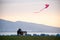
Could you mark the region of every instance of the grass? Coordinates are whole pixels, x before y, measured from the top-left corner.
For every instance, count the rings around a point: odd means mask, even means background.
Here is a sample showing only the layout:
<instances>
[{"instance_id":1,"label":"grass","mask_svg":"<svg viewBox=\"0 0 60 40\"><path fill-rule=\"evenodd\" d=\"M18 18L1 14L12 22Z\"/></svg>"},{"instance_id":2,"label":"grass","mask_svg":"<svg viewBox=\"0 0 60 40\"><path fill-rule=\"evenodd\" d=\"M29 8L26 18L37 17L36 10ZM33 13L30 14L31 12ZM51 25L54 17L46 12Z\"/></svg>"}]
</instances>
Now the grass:
<instances>
[{"instance_id":1,"label":"grass","mask_svg":"<svg viewBox=\"0 0 60 40\"><path fill-rule=\"evenodd\" d=\"M0 40L60 40L60 37L56 36L0 36Z\"/></svg>"}]
</instances>

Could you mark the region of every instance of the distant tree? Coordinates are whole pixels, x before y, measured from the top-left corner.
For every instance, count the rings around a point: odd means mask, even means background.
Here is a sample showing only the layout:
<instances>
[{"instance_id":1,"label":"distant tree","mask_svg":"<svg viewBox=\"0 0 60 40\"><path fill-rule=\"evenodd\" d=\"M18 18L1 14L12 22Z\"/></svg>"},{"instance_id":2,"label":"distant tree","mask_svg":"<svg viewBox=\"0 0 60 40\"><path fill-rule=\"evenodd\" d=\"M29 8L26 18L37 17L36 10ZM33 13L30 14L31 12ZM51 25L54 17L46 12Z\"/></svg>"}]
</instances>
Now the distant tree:
<instances>
[{"instance_id":1,"label":"distant tree","mask_svg":"<svg viewBox=\"0 0 60 40\"><path fill-rule=\"evenodd\" d=\"M46 36L46 34L42 34L39 36Z\"/></svg>"},{"instance_id":2,"label":"distant tree","mask_svg":"<svg viewBox=\"0 0 60 40\"><path fill-rule=\"evenodd\" d=\"M16 35L9 35L12 36L18 36Z\"/></svg>"},{"instance_id":3,"label":"distant tree","mask_svg":"<svg viewBox=\"0 0 60 40\"><path fill-rule=\"evenodd\" d=\"M60 34L56 34L56 36L60 36Z\"/></svg>"},{"instance_id":4,"label":"distant tree","mask_svg":"<svg viewBox=\"0 0 60 40\"><path fill-rule=\"evenodd\" d=\"M40 35L34 34L32 35L34 36L38 36Z\"/></svg>"},{"instance_id":5,"label":"distant tree","mask_svg":"<svg viewBox=\"0 0 60 40\"><path fill-rule=\"evenodd\" d=\"M45 34L45 36L49 36L49 34Z\"/></svg>"},{"instance_id":6,"label":"distant tree","mask_svg":"<svg viewBox=\"0 0 60 40\"><path fill-rule=\"evenodd\" d=\"M24 36L33 36L31 34L27 34Z\"/></svg>"}]
</instances>

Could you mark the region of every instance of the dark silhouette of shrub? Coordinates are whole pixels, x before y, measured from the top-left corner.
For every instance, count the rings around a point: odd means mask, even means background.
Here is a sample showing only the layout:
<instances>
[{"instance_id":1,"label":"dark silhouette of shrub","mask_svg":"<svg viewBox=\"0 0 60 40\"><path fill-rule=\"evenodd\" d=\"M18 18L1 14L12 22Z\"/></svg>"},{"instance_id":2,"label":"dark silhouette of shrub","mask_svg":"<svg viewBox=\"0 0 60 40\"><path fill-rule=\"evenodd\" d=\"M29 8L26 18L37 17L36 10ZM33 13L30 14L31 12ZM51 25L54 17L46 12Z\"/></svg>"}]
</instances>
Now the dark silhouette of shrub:
<instances>
[{"instance_id":1,"label":"dark silhouette of shrub","mask_svg":"<svg viewBox=\"0 0 60 40\"><path fill-rule=\"evenodd\" d=\"M60 36L60 34L56 34L56 36Z\"/></svg>"},{"instance_id":2,"label":"dark silhouette of shrub","mask_svg":"<svg viewBox=\"0 0 60 40\"><path fill-rule=\"evenodd\" d=\"M38 36L40 35L34 34L32 35L34 36Z\"/></svg>"},{"instance_id":3,"label":"dark silhouette of shrub","mask_svg":"<svg viewBox=\"0 0 60 40\"><path fill-rule=\"evenodd\" d=\"M39 36L46 36L46 34L42 34Z\"/></svg>"},{"instance_id":4,"label":"dark silhouette of shrub","mask_svg":"<svg viewBox=\"0 0 60 40\"><path fill-rule=\"evenodd\" d=\"M31 34L27 34L24 36L33 36Z\"/></svg>"}]
</instances>

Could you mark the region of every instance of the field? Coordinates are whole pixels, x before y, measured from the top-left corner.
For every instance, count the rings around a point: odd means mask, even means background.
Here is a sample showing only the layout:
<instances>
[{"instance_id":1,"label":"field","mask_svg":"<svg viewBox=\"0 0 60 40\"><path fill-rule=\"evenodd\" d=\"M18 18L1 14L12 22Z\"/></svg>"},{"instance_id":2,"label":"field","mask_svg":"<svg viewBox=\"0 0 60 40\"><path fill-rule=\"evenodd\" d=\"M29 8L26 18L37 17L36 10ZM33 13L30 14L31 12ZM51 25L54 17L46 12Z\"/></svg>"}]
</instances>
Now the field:
<instances>
[{"instance_id":1,"label":"field","mask_svg":"<svg viewBox=\"0 0 60 40\"><path fill-rule=\"evenodd\" d=\"M0 36L0 40L60 40L60 37L56 36Z\"/></svg>"}]
</instances>

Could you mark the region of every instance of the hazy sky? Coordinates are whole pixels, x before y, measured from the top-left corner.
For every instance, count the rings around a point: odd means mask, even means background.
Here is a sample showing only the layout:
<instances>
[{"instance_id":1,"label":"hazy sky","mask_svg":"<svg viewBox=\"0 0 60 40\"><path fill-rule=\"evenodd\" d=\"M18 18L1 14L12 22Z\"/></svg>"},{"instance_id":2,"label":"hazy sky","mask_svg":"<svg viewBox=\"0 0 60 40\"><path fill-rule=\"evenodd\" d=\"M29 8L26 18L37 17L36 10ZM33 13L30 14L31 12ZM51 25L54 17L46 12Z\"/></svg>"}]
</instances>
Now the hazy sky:
<instances>
[{"instance_id":1,"label":"hazy sky","mask_svg":"<svg viewBox=\"0 0 60 40\"><path fill-rule=\"evenodd\" d=\"M47 25L51 26L60 27L60 0L1 0L0 3L1 7L0 8L1 12L0 10L0 19L3 19L13 21L23 21L30 22L34 23ZM37 12L41 9L45 7L45 4L49 4L50 6L46 9L42 11L39 12L41 13L36 13L38 14L32 12L38 11Z\"/></svg>"}]
</instances>

